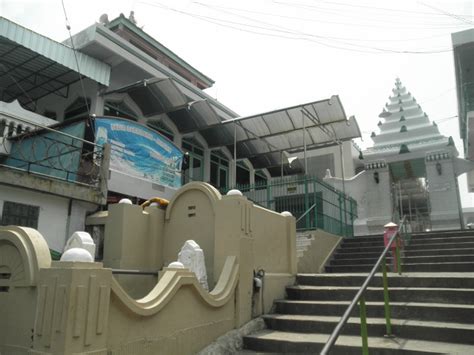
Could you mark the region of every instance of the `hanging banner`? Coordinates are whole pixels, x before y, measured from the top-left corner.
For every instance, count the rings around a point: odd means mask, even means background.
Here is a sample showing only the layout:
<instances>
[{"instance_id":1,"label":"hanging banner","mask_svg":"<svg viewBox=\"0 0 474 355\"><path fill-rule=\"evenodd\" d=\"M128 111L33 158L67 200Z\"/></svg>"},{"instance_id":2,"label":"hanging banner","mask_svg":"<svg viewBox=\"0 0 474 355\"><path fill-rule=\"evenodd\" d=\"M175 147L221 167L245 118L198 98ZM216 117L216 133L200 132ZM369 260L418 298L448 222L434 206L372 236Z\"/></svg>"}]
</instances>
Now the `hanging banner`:
<instances>
[{"instance_id":1,"label":"hanging banner","mask_svg":"<svg viewBox=\"0 0 474 355\"><path fill-rule=\"evenodd\" d=\"M181 185L181 167L183 155L182 151L166 138L150 128L129 120L114 118L95 118L96 144L101 145L108 142L111 146L110 169L115 170L128 175L144 179L165 186L178 189Z\"/></svg>"}]
</instances>

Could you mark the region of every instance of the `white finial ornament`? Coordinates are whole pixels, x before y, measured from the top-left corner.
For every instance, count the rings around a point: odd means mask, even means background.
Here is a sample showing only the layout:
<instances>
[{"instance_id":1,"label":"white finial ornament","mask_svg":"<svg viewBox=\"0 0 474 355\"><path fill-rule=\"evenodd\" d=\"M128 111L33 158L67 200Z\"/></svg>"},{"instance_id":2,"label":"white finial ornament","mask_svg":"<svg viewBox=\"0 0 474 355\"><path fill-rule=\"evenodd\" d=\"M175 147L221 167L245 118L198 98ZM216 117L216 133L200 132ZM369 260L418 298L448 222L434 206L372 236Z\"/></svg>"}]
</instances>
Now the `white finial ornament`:
<instances>
[{"instance_id":1,"label":"white finial ornament","mask_svg":"<svg viewBox=\"0 0 474 355\"><path fill-rule=\"evenodd\" d=\"M228 191L226 195L229 196L243 196L242 192L236 189L232 189Z\"/></svg>"}]
</instances>

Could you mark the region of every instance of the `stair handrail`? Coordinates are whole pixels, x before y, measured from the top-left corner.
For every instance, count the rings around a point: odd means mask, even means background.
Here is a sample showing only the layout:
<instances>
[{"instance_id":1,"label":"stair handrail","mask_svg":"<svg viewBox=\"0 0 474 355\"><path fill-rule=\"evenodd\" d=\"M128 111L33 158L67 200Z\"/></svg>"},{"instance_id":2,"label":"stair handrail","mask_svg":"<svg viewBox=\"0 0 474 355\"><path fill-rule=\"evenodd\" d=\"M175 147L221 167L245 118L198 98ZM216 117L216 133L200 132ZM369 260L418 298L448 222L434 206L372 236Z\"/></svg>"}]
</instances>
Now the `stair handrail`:
<instances>
[{"instance_id":1,"label":"stair handrail","mask_svg":"<svg viewBox=\"0 0 474 355\"><path fill-rule=\"evenodd\" d=\"M296 221L297 224L303 217L304 217L314 208L316 207L317 203L315 203L310 207L299 217L298 218Z\"/></svg>"},{"instance_id":2,"label":"stair handrail","mask_svg":"<svg viewBox=\"0 0 474 355\"><path fill-rule=\"evenodd\" d=\"M381 264L382 264L384 280L384 288L385 314L387 330L388 335L391 335L390 312L388 300L388 295L386 273L386 265L385 261L386 255L394 242L396 243L396 256L399 274L401 275L401 268L399 248L401 244L400 240L402 231L405 231L406 215L404 215L401 221L397 232L393 234L374 266L354 297L347 309L334 329L320 353L322 355L326 355L336 342L343 328L350 317L351 313L358 302L360 301L361 305L360 306L361 330L363 354L368 354L368 350L367 331L365 315L365 300L363 295L376 273Z\"/></svg>"}]
</instances>

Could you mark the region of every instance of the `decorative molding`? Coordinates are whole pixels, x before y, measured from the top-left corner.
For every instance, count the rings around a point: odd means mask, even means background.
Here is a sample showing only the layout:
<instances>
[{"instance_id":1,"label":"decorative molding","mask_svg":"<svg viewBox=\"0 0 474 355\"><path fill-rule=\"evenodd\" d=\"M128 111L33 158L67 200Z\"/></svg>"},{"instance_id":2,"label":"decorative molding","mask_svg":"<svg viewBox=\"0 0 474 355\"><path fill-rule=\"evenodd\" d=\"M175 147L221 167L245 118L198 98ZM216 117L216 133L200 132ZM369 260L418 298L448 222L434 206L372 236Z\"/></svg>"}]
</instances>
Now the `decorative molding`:
<instances>
[{"instance_id":1,"label":"decorative molding","mask_svg":"<svg viewBox=\"0 0 474 355\"><path fill-rule=\"evenodd\" d=\"M385 160L378 160L380 161L376 161L365 164L365 170L369 170L382 169L387 167L387 164Z\"/></svg>"},{"instance_id":2,"label":"decorative molding","mask_svg":"<svg viewBox=\"0 0 474 355\"><path fill-rule=\"evenodd\" d=\"M451 159L451 153L446 151L440 151L436 152L430 152L426 154L425 161L428 162L433 161L446 160Z\"/></svg>"}]
</instances>

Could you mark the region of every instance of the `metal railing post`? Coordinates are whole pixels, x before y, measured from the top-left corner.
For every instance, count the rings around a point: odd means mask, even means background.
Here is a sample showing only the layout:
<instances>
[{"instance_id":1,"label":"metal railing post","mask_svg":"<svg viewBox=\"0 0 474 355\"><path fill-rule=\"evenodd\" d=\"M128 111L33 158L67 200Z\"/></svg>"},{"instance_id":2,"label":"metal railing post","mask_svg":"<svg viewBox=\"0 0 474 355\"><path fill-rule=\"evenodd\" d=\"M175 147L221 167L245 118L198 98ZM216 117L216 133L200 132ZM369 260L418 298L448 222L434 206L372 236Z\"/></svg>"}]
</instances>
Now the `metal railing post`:
<instances>
[{"instance_id":1,"label":"metal railing post","mask_svg":"<svg viewBox=\"0 0 474 355\"><path fill-rule=\"evenodd\" d=\"M306 178L305 176L304 183L304 199L305 211L307 211L309 207L308 180L307 176ZM305 229L309 229L310 223L310 217L308 213L305 218Z\"/></svg>"},{"instance_id":2,"label":"metal railing post","mask_svg":"<svg viewBox=\"0 0 474 355\"><path fill-rule=\"evenodd\" d=\"M367 328L366 309L365 298L366 297L362 296L359 301L360 315L361 339L362 337L362 354L365 355L369 355L368 344L368 333Z\"/></svg>"},{"instance_id":3,"label":"metal railing post","mask_svg":"<svg viewBox=\"0 0 474 355\"><path fill-rule=\"evenodd\" d=\"M387 337L392 335L391 320L391 316L390 305L388 287L387 269L386 262L386 257L382 262L383 283L384 303L384 308L386 324L386 333Z\"/></svg>"},{"instance_id":4,"label":"metal railing post","mask_svg":"<svg viewBox=\"0 0 474 355\"><path fill-rule=\"evenodd\" d=\"M317 207L317 202L318 204L317 198L318 200L316 185L317 183L314 179L313 181L313 185L314 203L315 204L314 211L314 228L316 229L318 228L318 224Z\"/></svg>"},{"instance_id":5,"label":"metal railing post","mask_svg":"<svg viewBox=\"0 0 474 355\"><path fill-rule=\"evenodd\" d=\"M339 215L340 231L340 235L344 237L343 224L342 206L342 202L340 192L338 197L339 201Z\"/></svg>"},{"instance_id":6,"label":"metal railing post","mask_svg":"<svg viewBox=\"0 0 474 355\"><path fill-rule=\"evenodd\" d=\"M389 304L388 291L388 283L386 275L386 256L393 243L397 242L396 238L400 235L403 225L406 221L406 216L403 216L401 223L397 232L391 236L383 251L365 280L350 303L320 352L321 355L327 355L336 342L344 326L348 321L356 305L359 304L361 329L362 345L363 354L368 354L368 344L367 329L366 308L364 294L373 278L374 278L379 267L385 267L384 272L384 300L388 306ZM387 306L386 309L387 333L391 334L390 311Z\"/></svg>"},{"instance_id":7,"label":"metal railing post","mask_svg":"<svg viewBox=\"0 0 474 355\"><path fill-rule=\"evenodd\" d=\"M395 240L396 246L396 260L397 270L399 275L402 275L401 263L400 252L400 233L398 232Z\"/></svg>"},{"instance_id":8,"label":"metal railing post","mask_svg":"<svg viewBox=\"0 0 474 355\"><path fill-rule=\"evenodd\" d=\"M271 209L270 203L271 199L271 194L272 190L271 187L272 189L271 183L267 182L267 203L266 207L270 209Z\"/></svg>"}]
</instances>

